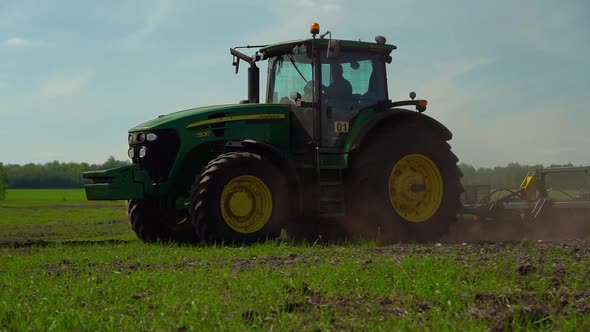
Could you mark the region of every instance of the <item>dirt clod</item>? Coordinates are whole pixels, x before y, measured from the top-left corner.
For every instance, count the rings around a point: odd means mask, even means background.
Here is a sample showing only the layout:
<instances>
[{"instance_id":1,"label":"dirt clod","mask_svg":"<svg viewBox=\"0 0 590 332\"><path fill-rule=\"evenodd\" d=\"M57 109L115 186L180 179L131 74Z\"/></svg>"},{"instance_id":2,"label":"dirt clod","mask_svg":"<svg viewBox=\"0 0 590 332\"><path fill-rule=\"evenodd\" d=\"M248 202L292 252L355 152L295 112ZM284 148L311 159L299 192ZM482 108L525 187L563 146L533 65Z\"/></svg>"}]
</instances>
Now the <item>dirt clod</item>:
<instances>
[{"instance_id":1,"label":"dirt clod","mask_svg":"<svg viewBox=\"0 0 590 332\"><path fill-rule=\"evenodd\" d=\"M529 262L523 262L518 266L517 271L519 275L523 276L527 275L531 273L535 270L535 267Z\"/></svg>"},{"instance_id":2,"label":"dirt clod","mask_svg":"<svg viewBox=\"0 0 590 332\"><path fill-rule=\"evenodd\" d=\"M431 303L427 301L422 301L424 302L420 302L416 303L416 310L421 311L419 312L424 312L429 310L432 308L432 304Z\"/></svg>"}]
</instances>

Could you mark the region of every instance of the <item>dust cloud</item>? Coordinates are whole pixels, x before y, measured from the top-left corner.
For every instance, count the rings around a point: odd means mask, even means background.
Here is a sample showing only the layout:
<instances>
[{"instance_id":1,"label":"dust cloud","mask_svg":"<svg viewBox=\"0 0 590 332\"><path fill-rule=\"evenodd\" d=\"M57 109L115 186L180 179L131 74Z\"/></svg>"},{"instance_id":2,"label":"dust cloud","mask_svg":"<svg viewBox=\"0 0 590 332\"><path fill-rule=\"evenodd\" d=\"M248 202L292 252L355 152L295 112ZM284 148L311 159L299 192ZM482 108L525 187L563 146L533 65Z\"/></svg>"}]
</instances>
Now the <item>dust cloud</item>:
<instances>
[{"instance_id":1,"label":"dust cloud","mask_svg":"<svg viewBox=\"0 0 590 332\"><path fill-rule=\"evenodd\" d=\"M464 242L468 243L481 242L527 241L536 241L540 240L549 241L558 241L580 239L578 240L590 239L590 216L568 216L557 216L549 219L532 221L514 220L460 220L452 226L448 234L442 237L440 242Z\"/></svg>"},{"instance_id":2,"label":"dust cloud","mask_svg":"<svg viewBox=\"0 0 590 332\"><path fill-rule=\"evenodd\" d=\"M454 243L476 243L530 241L556 241L579 240L590 240L590 216L574 216L568 215L549 219L532 221L514 220L487 220L461 219L451 226L449 232L441 238L431 242ZM339 219L341 220L320 220L311 238L320 238L326 241L363 240L375 241L382 245L407 242L416 242L408 238L408 233L401 227L383 227L388 223L378 222L368 222L372 219L363 219L363 222Z\"/></svg>"}]
</instances>

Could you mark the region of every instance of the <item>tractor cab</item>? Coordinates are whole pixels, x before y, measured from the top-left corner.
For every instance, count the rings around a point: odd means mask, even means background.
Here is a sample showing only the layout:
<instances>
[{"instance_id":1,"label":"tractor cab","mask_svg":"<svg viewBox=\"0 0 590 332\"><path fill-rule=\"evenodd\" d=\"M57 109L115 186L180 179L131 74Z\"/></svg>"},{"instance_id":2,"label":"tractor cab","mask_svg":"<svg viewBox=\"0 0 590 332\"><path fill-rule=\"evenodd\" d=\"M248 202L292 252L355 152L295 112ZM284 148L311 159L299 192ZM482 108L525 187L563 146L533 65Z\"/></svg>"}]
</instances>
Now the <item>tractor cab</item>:
<instances>
[{"instance_id":1,"label":"tractor cab","mask_svg":"<svg viewBox=\"0 0 590 332\"><path fill-rule=\"evenodd\" d=\"M231 48L234 58L234 65L239 66L239 58L250 62L249 75L249 102L257 102L258 93L252 84L258 84L258 71L255 62L268 59L268 69L266 93L266 102L272 104L287 104L303 130L293 131L302 137L294 140L304 143L311 141L322 147L341 147L355 117L365 108L388 104L388 96L385 64L391 62L390 52L397 47L385 43L385 37L378 36L375 43L331 39L330 31L316 38L312 27L313 38L286 42L261 47L254 56L249 57Z\"/></svg>"},{"instance_id":2,"label":"tractor cab","mask_svg":"<svg viewBox=\"0 0 590 332\"><path fill-rule=\"evenodd\" d=\"M350 121L364 108L388 100L385 72L383 55L364 52L360 50L341 51L338 55L330 55L327 49L320 50L314 59L310 52L302 52L298 49L307 48L307 45L296 46L298 54L288 53L274 57L269 60L267 94L267 103L292 104L293 113L313 138L313 125L314 113L319 113L320 117L317 121L322 124L320 138L321 146L330 147L340 146L342 142L341 137L350 130ZM317 75L314 76L314 62L318 65Z\"/></svg>"}]
</instances>

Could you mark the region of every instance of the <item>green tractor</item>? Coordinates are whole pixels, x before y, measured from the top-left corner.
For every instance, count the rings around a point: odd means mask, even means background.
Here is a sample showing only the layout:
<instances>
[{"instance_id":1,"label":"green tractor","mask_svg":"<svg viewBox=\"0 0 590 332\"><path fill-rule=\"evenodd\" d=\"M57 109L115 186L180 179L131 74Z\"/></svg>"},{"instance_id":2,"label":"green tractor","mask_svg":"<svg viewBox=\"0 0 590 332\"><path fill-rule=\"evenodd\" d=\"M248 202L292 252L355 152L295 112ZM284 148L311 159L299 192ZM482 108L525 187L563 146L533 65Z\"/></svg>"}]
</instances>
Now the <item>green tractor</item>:
<instances>
[{"instance_id":1,"label":"green tractor","mask_svg":"<svg viewBox=\"0 0 590 332\"><path fill-rule=\"evenodd\" d=\"M373 238L383 242L402 241L434 241L444 234L455 221L460 207L461 173L448 142L453 136L445 126L423 113L426 109L426 100L416 100L413 91L408 101L389 101L385 67L392 61L391 52L397 48L378 35L373 42L332 39L330 32L319 35L319 25L313 23L311 30L312 38L265 45L241 47L258 49L251 57L234 48L230 49L237 74L241 61L248 64L248 99L237 104L202 107L164 115L130 129L128 137L130 166L83 173L92 182L85 187L88 200L125 200L132 228L143 241L202 241L208 243L246 243L277 237L283 229L296 236L341 234ZM266 103L259 103L259 64L268 61Z\"/></svg>"}]
</instances>

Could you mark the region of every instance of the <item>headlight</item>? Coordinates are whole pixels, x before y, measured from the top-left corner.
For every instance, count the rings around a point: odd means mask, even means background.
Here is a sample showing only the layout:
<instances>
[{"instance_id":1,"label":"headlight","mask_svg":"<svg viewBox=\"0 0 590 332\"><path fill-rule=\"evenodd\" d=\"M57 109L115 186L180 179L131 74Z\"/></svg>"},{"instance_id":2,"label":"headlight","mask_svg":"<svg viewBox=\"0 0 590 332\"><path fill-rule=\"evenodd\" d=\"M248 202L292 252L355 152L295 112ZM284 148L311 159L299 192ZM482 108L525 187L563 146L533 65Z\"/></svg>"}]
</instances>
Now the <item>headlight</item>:
<instances>
[{"instance_id":1,"label":"headlight","mask_svg":"<svg viewBox=\"0 0 590 332\"><path fill-rule=\"evenodd\" d=\"M154 133L147 133L146 136L147 141L151 141L150 142L157 140L158 136Z\"/></svg>"},{"instance_id":2,"label":"headlight","mask_svg":"<svg viewBox=\"0 0 590 332\"><path fill-rule=\"evenodd\" d=\"M135 157L135 152L133 148L130 148L128 151L128 156L131 160L132 159Z\"/></svg>"},{"instance_id":3,"label":"headlight","mask_svg":"<svg viewBox=\"0 0 590 332\"><path fill-rule=\"evenodd\" d=\"M143 133L139 133L137 136L138 143L139 142L143 142L145 139L145 134Z\"/></svg>"},{"instance_id":4,"label":"headlight","mask_svg":"<svg viewBox=\"0 0 590 332\"><path fill-rule=\"evenodd\" d=\"M144 158L147 154L147 147L143 146L142 146L139 151L139 156L140 158Z\"/></svg>"},{"instance_id":5,"label":"headlight","mask_svg":"<svg viewBox=\"0 0 590 332\"><path fill-rule=\"evenodd\" d=\"M128 141L129 145L131 145L133 141L133 134L129 134L128 137Z\"/></svg>"}]
</instances>

